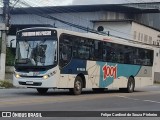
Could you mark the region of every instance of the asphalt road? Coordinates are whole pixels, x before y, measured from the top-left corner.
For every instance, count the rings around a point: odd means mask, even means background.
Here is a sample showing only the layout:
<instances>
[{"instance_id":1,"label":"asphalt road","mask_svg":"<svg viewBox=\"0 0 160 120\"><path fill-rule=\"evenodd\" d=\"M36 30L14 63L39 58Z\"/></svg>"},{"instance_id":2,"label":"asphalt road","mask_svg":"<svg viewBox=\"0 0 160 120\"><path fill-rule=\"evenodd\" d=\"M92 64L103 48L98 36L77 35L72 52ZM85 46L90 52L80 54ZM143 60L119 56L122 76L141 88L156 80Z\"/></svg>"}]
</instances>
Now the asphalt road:
<instances>
[{"instance_id":1,"label":"asphalt road","mask_svg":"<svg viewBox=\"0 0 160 120\"><path fill-rule=\"evenodd\" d=\"M45 95L39 95L35 89L0 89L0 111L160 111L160 85L155 85L153 86L146 87L144 88L138 89L133 93L124 93L120 92L117 90L109 90L104 93L95 93L90 90L86 90L82 93L83 94L78 96L70 95L68 91L66 90L49 90L49 92ZM61 117L55 118L56 117L52 118L46 118L44 119L52 119L50 120L56 119L60 119L67 120L65 119L75 120L86 119L84 118L65 118L67 117L59 118ZM109 119L113 120L117 119L128 120L128 119L139 120L139 117L133 118L134 117L130 118L114 117ZM85 118L88 120L92 119L93 120L99 120L103 119L105 120L108 118L102 117L104 118L101 117L97 118ZM159 120L159 118L146 118L142 117L141 120L148 120L152 119ZM24 118L22 119L26 119L28 118ZM44 118L40 118L43 120ZM17 119L16 117L15 120Z\"/></svg>"}]
</instances>

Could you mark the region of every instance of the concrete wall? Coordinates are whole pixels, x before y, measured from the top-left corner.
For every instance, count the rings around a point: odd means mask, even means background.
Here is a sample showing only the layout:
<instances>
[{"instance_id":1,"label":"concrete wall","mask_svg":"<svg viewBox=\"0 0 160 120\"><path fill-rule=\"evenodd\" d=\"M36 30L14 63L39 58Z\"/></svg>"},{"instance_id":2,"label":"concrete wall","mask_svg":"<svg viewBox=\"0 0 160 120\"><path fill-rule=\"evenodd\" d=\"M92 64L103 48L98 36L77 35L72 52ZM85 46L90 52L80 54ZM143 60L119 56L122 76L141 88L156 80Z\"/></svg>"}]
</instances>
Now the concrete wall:
<instances>
[{"instance_id":1,"label":"concrete wall","mask_svg":"<svg viewBox=\"0 0 160 120\"><path fill-rule=\"evenodd\" d=\"M133 22L132 23L132 30L131 30L133 35L134 35L134 31L136 31L136 38L134 40L141 42L148 43L149 44L153 44L153 40L156 45L158 43L156 42L160 42L160 38L158 37L160 34L160 32L156 30L150 28L146 26ZM145 35L147 38L147 40L145 40ZM151 43L149 39L152 38L151 41Z\"/></svg>"}]
</instances>

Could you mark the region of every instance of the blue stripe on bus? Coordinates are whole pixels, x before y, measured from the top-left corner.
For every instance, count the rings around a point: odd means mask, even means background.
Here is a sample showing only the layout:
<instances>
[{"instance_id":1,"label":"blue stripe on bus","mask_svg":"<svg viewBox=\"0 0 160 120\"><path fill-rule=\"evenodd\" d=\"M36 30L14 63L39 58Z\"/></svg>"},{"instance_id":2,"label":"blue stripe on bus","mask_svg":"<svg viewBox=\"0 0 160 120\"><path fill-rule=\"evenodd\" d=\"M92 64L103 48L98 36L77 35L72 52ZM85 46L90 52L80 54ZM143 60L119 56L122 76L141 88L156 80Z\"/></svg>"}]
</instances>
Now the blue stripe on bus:
<instances>
[{"instance_id":1,"label":"blue stripe on bus","mask_svg":"<svg viewBox=\"0 0 160 120\"><path fill-rule=\"evenodd\" d=\"M83 73L84 75L88 75L88 71L87 73L86 68L87 60L84 60L72 59L69 64L62 68L60 72L62 73L60 74L76 74Z\"/></svg>"},{"instance_id":2,"label":"blue stripe on bus","mask_svg":"<svg viewBox=\"0 0 160 120\"><path fill-rule=\"evenodd\" d=\"M141 66L137 65L120 64L112 63L111 63L97 62L97 63L100 67L101 68L100 71L100 77L101 75L99 82L99 87L102 88L106 87L113 83L113 79L114 81L115 74L113 74L113 70L115 72L113 69L115 68L116 70L116 78L123 76L124 77L129 78L131 75L136 76L141 68ZM107 69L107 74L104 78L104 74L105 70L103 69L106 65L108 67L104 68ZM110 72L110 77L109 75Z\"/></svg>"}]
</instances>

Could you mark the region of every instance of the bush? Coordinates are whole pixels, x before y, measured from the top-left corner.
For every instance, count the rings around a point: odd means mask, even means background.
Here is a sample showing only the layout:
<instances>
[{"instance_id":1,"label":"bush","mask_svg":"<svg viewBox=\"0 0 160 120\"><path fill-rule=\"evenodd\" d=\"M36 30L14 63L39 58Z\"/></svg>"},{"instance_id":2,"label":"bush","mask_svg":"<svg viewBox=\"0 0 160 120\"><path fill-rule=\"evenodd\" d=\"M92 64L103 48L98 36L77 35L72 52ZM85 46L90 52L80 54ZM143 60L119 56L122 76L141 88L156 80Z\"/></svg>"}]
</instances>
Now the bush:
<instances>
[{"instance_id":1,"label":"bush","mask_svg":"<svg viewBox=\"0 0 160 120\"><path fill-rule=\"evenodd\" d=\"M13 48L7 48L6 51L6 65L9 66L13 66L14 65L15 53L15 49Z\"/></svg>"},{"instance_id":2,"label":"bush","mask_svg":"<svg viewBox=\"0 0 160 120\"><path fill-rule=\"evenodd\" d=\"M14 64L15 57L16 49L14 48L10 48L6 47L6 65L9 66L13 66ZM0 54L1 52L2 38L1 39L0 37Z\"/></svg>"},{"instance_id":3,"label":"bush","mask_svg":"<svg viewBox=\"0 0 160 120\"><path fill-rule=\"evenodd\" d=\"M13 85L10 81L6 80L1 80L0 83L0 87L10 88L14 86Z\"/></svg>"}]
</instances>

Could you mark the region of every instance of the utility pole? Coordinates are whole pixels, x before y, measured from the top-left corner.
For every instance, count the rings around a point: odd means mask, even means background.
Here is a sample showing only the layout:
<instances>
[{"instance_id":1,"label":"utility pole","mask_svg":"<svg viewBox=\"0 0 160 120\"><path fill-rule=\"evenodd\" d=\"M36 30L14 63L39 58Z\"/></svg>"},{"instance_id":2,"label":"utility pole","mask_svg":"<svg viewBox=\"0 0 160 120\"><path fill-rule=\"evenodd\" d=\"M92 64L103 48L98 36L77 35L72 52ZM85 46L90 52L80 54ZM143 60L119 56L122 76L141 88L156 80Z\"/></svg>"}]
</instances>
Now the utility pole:
<instances>
[{"instance_id":1,"label":"utility pole","mask_svg":"<svg viewBox=\"0 0 160 120\"><path fill-rule=\"evenodd\" d=\"M3 19L4 23L3 21L5 27L4 28L2 31L2 39L1 50L1 54L0 59L1 57L0 66L0 80L5 80L5 72L6 58L6 46L7 36L9 28L9 8L10 10L9 5L9 0L3 0L3 6L4 4L3 11Z\"/></svg>"}]
</instances>

